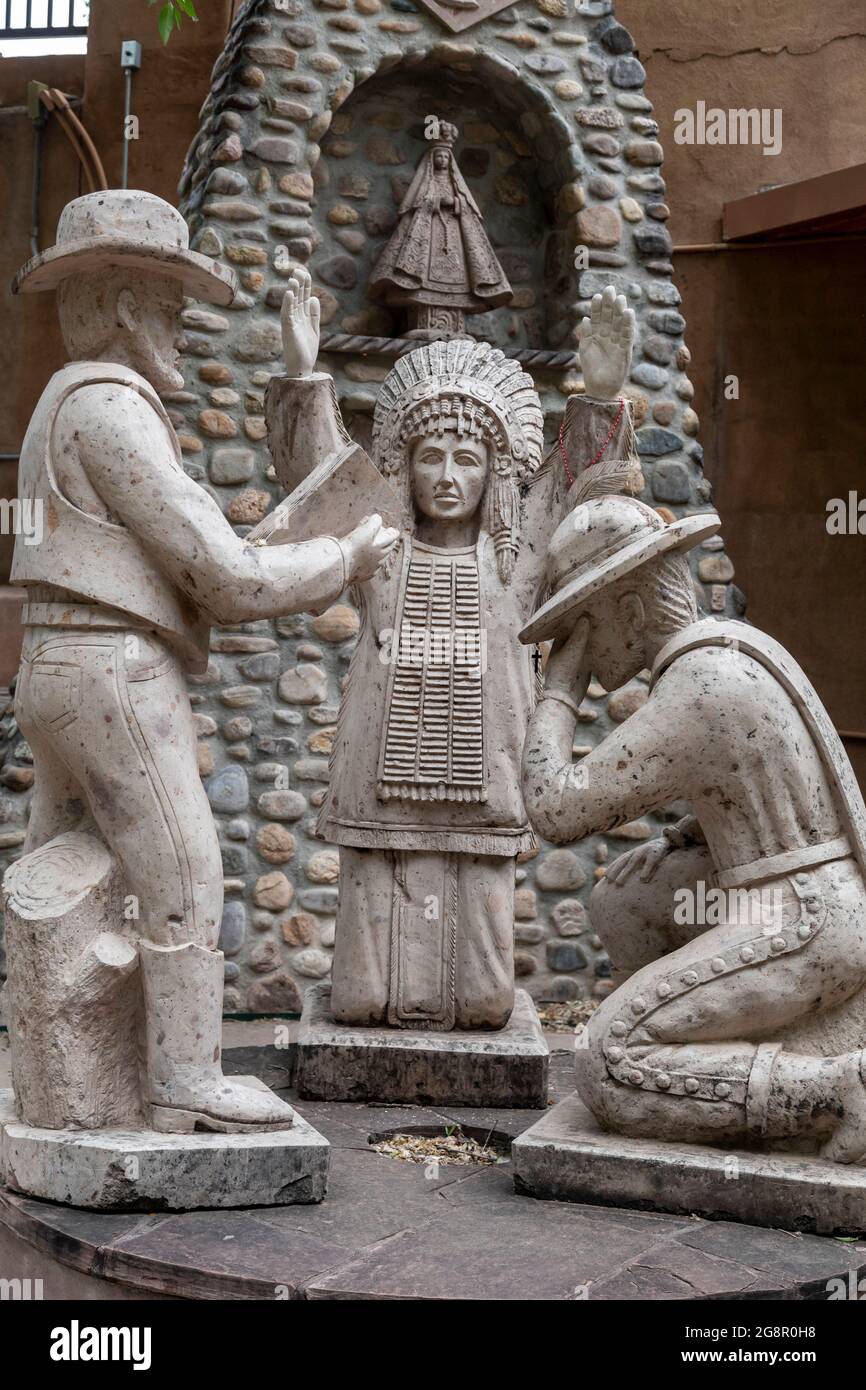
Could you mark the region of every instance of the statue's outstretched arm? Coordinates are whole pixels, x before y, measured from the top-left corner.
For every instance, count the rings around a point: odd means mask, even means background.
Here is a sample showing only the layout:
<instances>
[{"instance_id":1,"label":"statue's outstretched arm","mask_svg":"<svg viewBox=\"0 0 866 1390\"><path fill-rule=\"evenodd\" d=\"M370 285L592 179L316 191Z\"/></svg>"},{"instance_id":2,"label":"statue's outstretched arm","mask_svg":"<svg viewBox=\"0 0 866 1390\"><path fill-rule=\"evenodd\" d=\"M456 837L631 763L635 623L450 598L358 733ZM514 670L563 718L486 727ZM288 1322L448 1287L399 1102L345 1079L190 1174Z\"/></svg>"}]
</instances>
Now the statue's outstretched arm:
<instances>
[{"instance_id":1,"label":"statue's outstretched arm","mask_svg":"<svg viewBox=\"0 0 866 1390\"><path fill-rule=\"evenodd\" d=\"M600 482L604 472L602 464L622 463L620 480L609 488L611 492L629 491L626 463L633 454L633 405L628 399L598 400L582 394L568 397L560 435L546 456L543 468L530 483L526 500L527 534L550 535L578 501L585 499L581 494L590 482L586 471L595 460L591 473L594 481ZM639 476L639 465L635 460L632 471L635 481ZM591 495L601 495L602 487Z\"/></svg>"},{"instance_id":2,"label":"statue's outstretched arm","mask_svg":"<svg viewBox=\"0 0 866 1390\"><path fill-rule=\"evenodd\" d=\"M586 394L569 396L560 435L553 452L555 464L560 468L568 491L566 504L569 508L590 497L614 493L632 493L643 485L634 449L633 403L622 393L629 373L635 329L635 317L624 296L610 286L593 297L589 314L580 325L580 361Z\"/></svg>"},{"instance_id":3,"label":"statue's outstretched arm","mask_svg":"<svg viewBox=\"0 0 866 1390\"><path fill-rule=\"evenodd\" d=\"M76 391L63 406L57 425L75 448L90 481L113 515L138 537L169 580L215 623L229 624L300 611L319 611L336 600L350 582L370 576L390 549L397 533L382 527L379 518L368 518L340 541L331 536L287 545L254 548L237 536L215 501L184 472L167 426L149 403L132 389L112 384L95 384Z\"/></svg>"},{"instance_id":4,"label":"statue's outstretched arm","mask_svg":"<svg viewBox=\"0 0 866 1390\"><path fill-rule=\"evenodd\" d=\"M580 332L580 358L586 394L569 395L559 436L548 453L542 470L530 484L526 497L524 531L527 536L550 536L570 509L588 496L636 491L642 484L638 460L634 459L633 405L622 393L629 371L635 327L634 315L623 296L610 286L593 297L590 314L582 322ZM543 547L534 547L539 568L544 557Z\"/></svg>"}]
</instances>

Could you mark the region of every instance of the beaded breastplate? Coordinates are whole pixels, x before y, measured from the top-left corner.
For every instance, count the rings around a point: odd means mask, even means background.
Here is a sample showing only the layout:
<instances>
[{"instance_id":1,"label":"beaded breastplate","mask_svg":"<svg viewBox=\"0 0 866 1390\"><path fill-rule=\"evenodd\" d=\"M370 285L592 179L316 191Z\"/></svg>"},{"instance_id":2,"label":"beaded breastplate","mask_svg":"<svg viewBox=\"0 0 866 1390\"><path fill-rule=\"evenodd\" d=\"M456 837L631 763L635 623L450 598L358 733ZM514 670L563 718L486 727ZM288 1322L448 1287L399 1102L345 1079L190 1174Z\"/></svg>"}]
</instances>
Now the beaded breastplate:
<instances>
[{"instance_id":1,"label":"beaded breastplate","mask_svg":"<svg viewBox=\"0 0 866 1390\"><path fill-rule=\"evenodd\" d=\"M476 547L442 551L413 540L410 547L399 604L378 771L377 794L380 799L399 798L417 800L484 802L487 797L483 720L483 686L487 647L481 627L480 577Z\"/></svg>"}]
</instances>

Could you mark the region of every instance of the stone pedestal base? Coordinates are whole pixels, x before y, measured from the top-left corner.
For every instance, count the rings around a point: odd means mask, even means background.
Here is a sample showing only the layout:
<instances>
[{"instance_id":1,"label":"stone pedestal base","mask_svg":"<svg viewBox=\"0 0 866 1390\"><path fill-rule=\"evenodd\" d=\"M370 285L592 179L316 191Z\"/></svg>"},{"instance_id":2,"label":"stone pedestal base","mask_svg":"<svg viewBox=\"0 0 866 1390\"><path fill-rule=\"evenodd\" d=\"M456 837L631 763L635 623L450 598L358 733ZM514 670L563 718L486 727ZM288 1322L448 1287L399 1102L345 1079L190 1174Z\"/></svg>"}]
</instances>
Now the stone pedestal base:
<instances>
[{"instance_id":1,"label":"stone pedestal base","mask_svg":"<svg viewBox=\"0 0 866 1390\"><path fill-rule=\"evenodd\" d=\"M514 1009L507 1027L497 1032L440 1032L382 1027L352 1027L335 1022L329 1015L330 985L322 984L307 989L297 1041L297 1086L300 1097L319 1100L508 1108L544 1108L547 1103L548 1050L532 1001L525 991L517 990Z\"/></svg>"},{"instance_id":2,"label":"stone pedestal base","mask_svg":"<svg viewBox=\"0 0 866 1390\"><path fill-rule=\"evenodd\" d=\"M245 1134L162 1134L151 1130L111 1129L96 1131L38 1129L19 1122L15 1114L12 1090L0 1091L0 1183L19 1192L76 1207L108 1211L185 1211L199 1209L321 1203L327 1188L330 1147L328 1141L297 1114L291 1129ZM263 1084L251 1077L240 1079L257 1088Z\"/></svg>"},{"instance_id":3,"label":"stone pedestal base","mask_svg":"<svg viewBox=\"0 0 866 1390\"><path fill-rule=\"evenodd\" d=\"M813 1156L779 1152L765 1153L623 1137L603 1131L575 1093L561 1102L514 1141L512 1155L515 1191L538 1198L729 1218L751 1224L819 1234L860 1234L866 1231L866 1167L834 1164Z\"/></svg>"}]
</instances>

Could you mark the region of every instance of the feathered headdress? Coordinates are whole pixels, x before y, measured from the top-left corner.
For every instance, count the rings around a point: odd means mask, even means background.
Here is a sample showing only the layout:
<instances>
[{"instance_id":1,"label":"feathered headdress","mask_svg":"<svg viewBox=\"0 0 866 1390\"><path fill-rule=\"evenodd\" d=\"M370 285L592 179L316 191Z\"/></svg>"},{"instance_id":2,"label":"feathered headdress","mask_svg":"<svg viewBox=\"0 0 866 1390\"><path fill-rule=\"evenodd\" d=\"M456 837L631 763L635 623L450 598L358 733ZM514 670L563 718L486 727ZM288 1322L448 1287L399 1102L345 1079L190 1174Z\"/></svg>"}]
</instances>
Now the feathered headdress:
<instances>
[{"instance_id":1,"label":"feathered headdress","mask_svg":"<svg viewBox=\"0 0 866 1390\"><path fill-rule=\"evenodd\" d=\"M492 470L486 494L484 526L494 540L500 577L507 583L519 545L519 484L538 470L543 454L543 419L540 402L531 377L498 349L468 338L425 344L399 359L384 381L374 412L373 441L377 464L386 476L404 474L407 499L410 484L407 466L409 443L423 433L452 429L484 438L492 447Z\"/></svg>"}]
</instances>

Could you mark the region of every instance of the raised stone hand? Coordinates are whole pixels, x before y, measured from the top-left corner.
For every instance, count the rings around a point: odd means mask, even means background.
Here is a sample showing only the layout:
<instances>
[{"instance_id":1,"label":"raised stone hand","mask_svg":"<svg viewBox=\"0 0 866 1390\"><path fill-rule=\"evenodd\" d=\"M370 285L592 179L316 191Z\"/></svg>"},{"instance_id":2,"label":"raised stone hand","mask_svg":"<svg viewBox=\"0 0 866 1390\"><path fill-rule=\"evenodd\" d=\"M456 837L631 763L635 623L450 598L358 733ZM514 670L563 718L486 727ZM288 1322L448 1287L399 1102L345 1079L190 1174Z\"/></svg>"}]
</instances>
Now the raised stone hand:
<instances>
[{"instance_id":1,"label":"raised stone hand","mask_svg":"<svg viewBox=\"0 0 866 1390\"><path fill-rule=\"evenodd\" d=\"M320 301L313 294L310 274L304 267L297 267L288 282L281 310L281 325L284 359L287 376L292 378L307 377L313 372L319 348L320 320Z\"/></svg>"},{"instance_id":2,"label":"raised stone hand","mask_svg":"<svg viewBox=\"0 0 866 1390\"><path fill-rule=\"evenodd\" d=\"M618 295L612 286L607 286L602 293L593 296L590 315L582 320L580 327L579 355L587 396L597 400L615 399L620 393L629 371L635 328L635 317L624 296Z\"/></svg>"},{"instance_id":3,"label":"raised stone hand","mask_svg":"<svg viewBox=\"0 0 866 1390\"><path fill-rule=\"evenodd\" d=\"M372 514L361 521L340 543L345 553L349 581L371 579L400 536L399 530L384 526L380 514Z\"/></svg>"}]
</instances>

